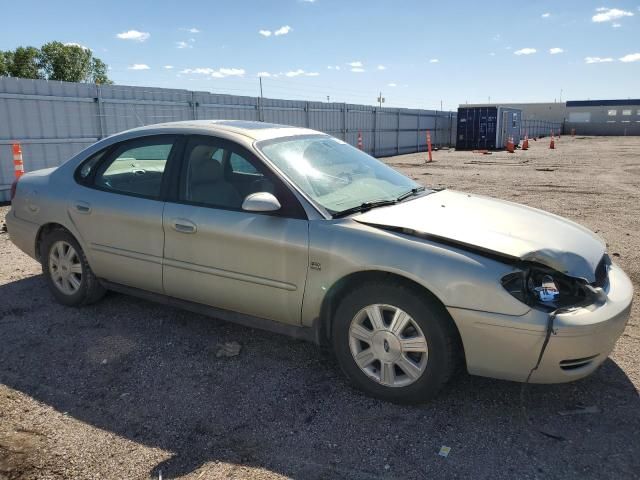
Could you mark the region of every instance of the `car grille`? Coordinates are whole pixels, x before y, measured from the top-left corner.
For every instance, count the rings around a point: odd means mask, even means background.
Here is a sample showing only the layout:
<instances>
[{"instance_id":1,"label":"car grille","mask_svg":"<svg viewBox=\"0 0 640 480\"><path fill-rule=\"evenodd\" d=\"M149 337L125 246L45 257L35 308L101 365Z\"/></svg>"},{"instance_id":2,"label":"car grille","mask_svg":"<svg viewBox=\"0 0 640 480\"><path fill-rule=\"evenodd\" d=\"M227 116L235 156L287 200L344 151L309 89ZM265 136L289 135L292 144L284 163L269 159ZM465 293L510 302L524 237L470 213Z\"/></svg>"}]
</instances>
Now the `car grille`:
<instances>
[{"instance_id":1,"label":"car grille","mask_svg":"<svg viewBox=\"0 0 640 480\"><path fill-rule=\"evenodd\" d=\"M560 368L565 371L569 371L574 370L585 367L592 363L592 361L600 354L596 354L591 356L582 358L574 359L569 359L560 361Z\"/></svg>"}]
</instances>

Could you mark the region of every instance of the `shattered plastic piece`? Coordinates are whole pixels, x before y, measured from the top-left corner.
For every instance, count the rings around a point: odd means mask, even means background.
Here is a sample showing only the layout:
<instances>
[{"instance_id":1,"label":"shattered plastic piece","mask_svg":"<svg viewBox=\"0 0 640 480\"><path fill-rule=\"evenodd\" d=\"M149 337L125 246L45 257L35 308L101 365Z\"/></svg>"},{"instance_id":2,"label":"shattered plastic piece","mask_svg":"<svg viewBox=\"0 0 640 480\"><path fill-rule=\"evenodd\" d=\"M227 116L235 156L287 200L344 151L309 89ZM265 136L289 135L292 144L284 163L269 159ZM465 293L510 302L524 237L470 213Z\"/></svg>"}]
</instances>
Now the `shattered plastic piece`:
<instances>
[{"instance_id":1,"label":"shattered plastic piece","mask_svg":"<svg viewBox=\"0 0 640 480\"><path fill-rule=\"evenodd\" d=\"M442 446L438 454L438 455L447 458L451 450L451 447L446 446Z\"/></svg>"},{"instance_id":2,"label":"shattered plastic piece","mask_svg":"<svg viewBox=\"0 0 640 480\"><path fill-rule=\"evenodd\" d=\"M597 406L594 405L590 406L579 406L575 409L571 409L558 412L561 416L573 415L600 413L600 409Z\"/></svg>"},{"instance_id":3,"label":"shattered plastic piece","mask_svg":"<svg viewBox=\"0 0 640 480\"><path fill-rule=\"evenodd\" d=\"M227 357L233 357L239 355L241 349L241 345L237 342L233 341L234 342L226 342L223 344L219 344L216 353L216 358Z\"/></svg>"}]
</instances>

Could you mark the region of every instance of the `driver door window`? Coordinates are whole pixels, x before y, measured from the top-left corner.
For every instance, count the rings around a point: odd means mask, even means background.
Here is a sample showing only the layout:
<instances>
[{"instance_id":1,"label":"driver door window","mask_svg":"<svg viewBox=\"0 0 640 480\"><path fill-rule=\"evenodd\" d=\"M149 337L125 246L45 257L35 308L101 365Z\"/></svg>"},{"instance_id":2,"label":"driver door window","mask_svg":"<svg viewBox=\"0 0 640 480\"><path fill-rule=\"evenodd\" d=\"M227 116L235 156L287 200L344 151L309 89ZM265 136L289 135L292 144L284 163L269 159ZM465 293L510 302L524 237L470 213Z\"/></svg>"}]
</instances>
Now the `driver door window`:
<instances>
[{"instance_id":1,"label":"driver door window","mask_svg":"<svg viewBox=\"0 0 640 480\"><path fill-rule=\"evenodd\" d=\"M185 151L185 157L183 177L181 184L180 200L205 206L229 209L240 210L244 199L251 193L266 191L274 193L275 189L272 181L261 171L261 167L248 160L245 155L233 150L227 142L222 142L214 138L204 138L194 137L189 142Z\"/></svg>"}]
</instances>

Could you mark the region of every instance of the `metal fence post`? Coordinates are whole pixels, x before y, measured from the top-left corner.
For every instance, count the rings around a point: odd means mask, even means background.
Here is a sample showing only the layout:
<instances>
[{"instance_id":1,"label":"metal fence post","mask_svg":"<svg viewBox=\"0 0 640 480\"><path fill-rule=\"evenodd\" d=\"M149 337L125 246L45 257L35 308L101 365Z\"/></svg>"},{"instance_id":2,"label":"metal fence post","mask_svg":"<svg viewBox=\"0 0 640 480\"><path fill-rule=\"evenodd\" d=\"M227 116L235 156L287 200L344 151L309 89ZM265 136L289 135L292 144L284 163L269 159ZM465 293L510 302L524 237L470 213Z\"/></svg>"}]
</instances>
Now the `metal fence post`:
<instances>
[{"instance_id":1,"label":"metal fence post","mask_svg":"<svg viewBox=\"0 0 640 480\"><path fill-rule=\"evenodd\" d=\"M195 100L195 92L193 91L191 91L191 100L192 114L193 120L197 120L198 119L197 114L197 104Z\"/></svg>"},{"instance_id":2,"label":"metal fence post","mask_svg":"<svg viewBox=\"0 0 640 480\"><path fill-rule=\"evenodd\" d=\"M310 126L310 121L309 102L306 102L305 105L304 109L305 111L305 122L306 128L309 128Z\"/></svg>"},{"instance_id":3,"label":"metal fence post","mask_svg":"<svg viewBox=\"0 0 640 480\"><path fill-rule=\"evenodd\" d=\"M377 154L377 108L374 107L373 112L373 156L375 157Z\"/></svg>"},{"instance_id":4,"label":"metal fence post","mask_svg":"<svg viewBox=\"0 0 640 480\"><path fill-rule=\"evenodd\" d=\"M105 131L106 129L105 124L105 120L104 107L101 90L101 85L96 86L97 91L97 95L96 99L98 112L99 126L99 139L105 138Z\"/></svg>"},{"instance_id":5,"label":"metal fence post","mask_svg":"<svg viewBox=\"0 0 640 480\"><path fill-rule=\"evenodd\" d=\"M396 139L396 143L397 145L396 149L398 156L400 152L400 142L399 144L400 136L400 110L397 110L397 122Z\"/></svg>"},{"instance_id":6,"label":"metal fence post","mask_svg":"<svg viewBox=\"0 0 640 480\"><path fill-rule=\"evenodd\" d=\"M347 141L347 113L348 115L347 109L347 105L346 101L343 105L343 139L346 143Z\"/></svg>"}]
</instances>

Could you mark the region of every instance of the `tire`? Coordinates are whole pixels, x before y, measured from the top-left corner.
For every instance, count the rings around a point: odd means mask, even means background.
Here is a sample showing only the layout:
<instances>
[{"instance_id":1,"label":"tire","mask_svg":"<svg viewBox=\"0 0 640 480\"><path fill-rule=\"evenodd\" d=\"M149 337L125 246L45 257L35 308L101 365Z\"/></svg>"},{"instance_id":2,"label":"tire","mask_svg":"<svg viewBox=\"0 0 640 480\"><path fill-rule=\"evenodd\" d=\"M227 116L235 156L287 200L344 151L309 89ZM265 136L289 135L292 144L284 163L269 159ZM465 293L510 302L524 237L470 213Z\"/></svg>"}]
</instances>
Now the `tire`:
<instances>
[{"instance_id":1,"label":"tire","mask_svg":"<svg viewBox=\"0 0 640 480\"><path fill-rule=\"evenodd\" d=\"M43 271L48 287L55 298L59 303L69 306L79 306L93 303L101 299L106 291L92 271L81 247L74 237L68 231L61 229L52 230L43 240L41 260Z\"/></svg>"},{"instance_id":2,"label":"tire","mask_svg":"<svg viewBox=\"0 0 640 480\"><path fill-rule=\"evenodd\" d=\"M332 342L337 359L343 371L355 387L374 397L397 403L421 403L434 398L455 371L458 355L458 336L453 323L443 306L429 294L401 284L391 285L381 282L374 282L365 284L350 292L342 299L337 308L332 329ZM357 365L356 356L363 367Z\"/></svg>"}]
</instances>

